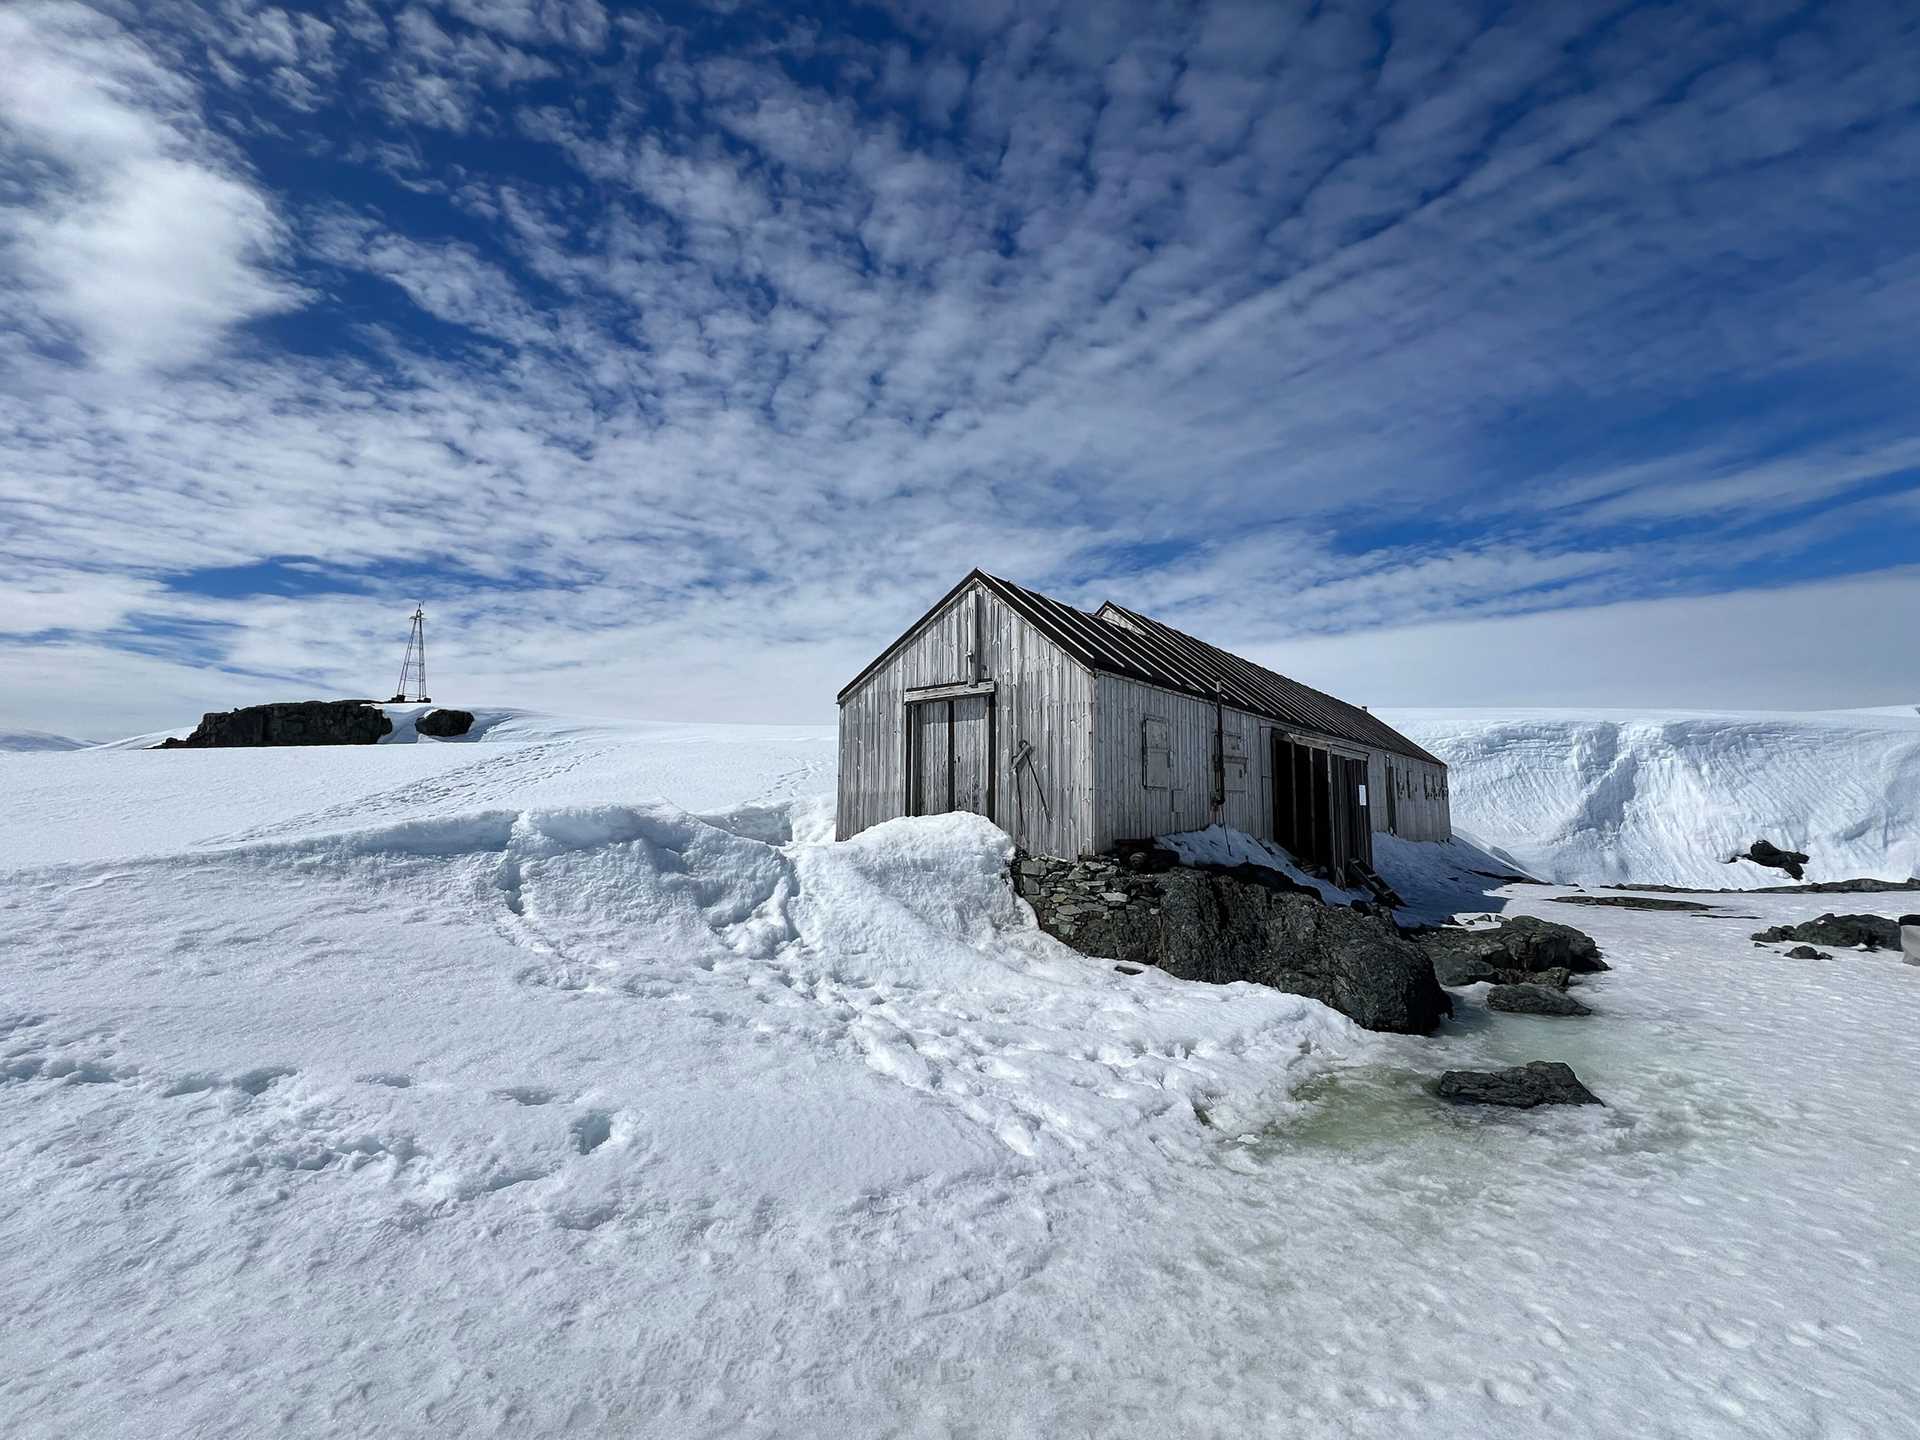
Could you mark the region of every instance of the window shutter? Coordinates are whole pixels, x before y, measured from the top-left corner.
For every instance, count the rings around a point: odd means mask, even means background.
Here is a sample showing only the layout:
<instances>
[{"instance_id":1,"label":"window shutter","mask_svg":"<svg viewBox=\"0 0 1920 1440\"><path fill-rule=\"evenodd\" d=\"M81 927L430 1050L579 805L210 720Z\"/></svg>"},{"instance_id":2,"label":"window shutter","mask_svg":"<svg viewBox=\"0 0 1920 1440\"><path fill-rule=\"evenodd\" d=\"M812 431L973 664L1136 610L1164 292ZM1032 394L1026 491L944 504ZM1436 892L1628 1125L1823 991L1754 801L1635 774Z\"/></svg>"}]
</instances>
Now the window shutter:
<instances>
[{"instance_id":1,"label":"window shutter","mask_svg":"<svg viewBox=\"0 0 1920 1440\"><path fill-rule=\"evenodd\" d=\"M1168 722L1161 718L1145 717L1143 721L1143 786L1148 789L1171 789L1171 752Z\"/></svg>"}]
</instances>

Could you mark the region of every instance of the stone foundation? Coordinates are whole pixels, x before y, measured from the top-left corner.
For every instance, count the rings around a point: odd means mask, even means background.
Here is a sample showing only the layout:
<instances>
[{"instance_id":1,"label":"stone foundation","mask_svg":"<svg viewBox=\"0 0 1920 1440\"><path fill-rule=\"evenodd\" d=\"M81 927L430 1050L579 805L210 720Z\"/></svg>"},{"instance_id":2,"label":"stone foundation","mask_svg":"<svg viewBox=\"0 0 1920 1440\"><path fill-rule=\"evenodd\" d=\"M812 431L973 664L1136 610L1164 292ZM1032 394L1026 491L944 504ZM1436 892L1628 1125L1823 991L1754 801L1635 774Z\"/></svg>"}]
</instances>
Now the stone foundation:
<instances>
[{"instance_id":1,"label":"stone foundation","mask_svg":"<svg viewBox=\"0 0 1920 1440\"><path fill-rule=\"evenodd\" d=\"M1263 867L1192 867L1179 865L1163 852L1137 852L1124 863L1106 858L1067 862L1045 857L1016 856L1013 878L1017 892L1032 906L1042 930L1085 954L1159 968L1179 978L1217 983L1256 982L1322 1001L1370 1029L1428 1034L1452 1009L1424 951L1401 936L1390 919L1368 911L1326 904L1314 893Z\"/></svg>"}]
</instances>

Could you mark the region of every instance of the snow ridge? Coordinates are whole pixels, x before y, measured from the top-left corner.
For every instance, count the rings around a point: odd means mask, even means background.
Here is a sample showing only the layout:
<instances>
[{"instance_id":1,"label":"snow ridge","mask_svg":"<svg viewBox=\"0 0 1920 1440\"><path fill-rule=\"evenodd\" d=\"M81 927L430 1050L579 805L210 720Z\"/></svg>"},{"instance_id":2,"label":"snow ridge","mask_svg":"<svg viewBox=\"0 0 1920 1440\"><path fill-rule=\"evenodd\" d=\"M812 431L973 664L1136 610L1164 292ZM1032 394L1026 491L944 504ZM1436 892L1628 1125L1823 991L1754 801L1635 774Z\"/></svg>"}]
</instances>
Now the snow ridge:
<instances>
[{"instance_id":1,"label":"snow ridge","mask_svg":"<svg viewBox=\"0 0 1920 1440\"><path fill-rule=\"evenodd\" d=\"M1835 880L1864 876L1901 880L1920 871L1920 714L1857 712L1731 714L1435 710L1390 712L1388 721L1449 762L1456 829L1484 847L1511 855L1524 870L1559 883L1599 884L1633 882L1744 888L1783 882L1784 876L1749 862L1725 863L1758 838L1810 854L1809 880Z\"/></svg>"}]
</instances>

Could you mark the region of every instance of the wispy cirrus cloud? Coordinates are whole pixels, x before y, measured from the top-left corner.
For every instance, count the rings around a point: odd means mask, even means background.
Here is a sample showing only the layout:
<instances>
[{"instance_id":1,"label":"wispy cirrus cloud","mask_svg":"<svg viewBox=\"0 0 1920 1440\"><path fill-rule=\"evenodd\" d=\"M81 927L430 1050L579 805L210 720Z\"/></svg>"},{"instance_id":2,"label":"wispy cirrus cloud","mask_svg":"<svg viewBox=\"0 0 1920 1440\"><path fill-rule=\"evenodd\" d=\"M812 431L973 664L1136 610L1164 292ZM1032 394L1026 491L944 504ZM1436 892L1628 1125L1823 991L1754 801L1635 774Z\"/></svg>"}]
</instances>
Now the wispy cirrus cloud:
<instances>
[{"instance_id":1,"label":"wispy cirrus cloud","mask_svg":"<svg viewBox=\"0 0 1920 1440\"><path fill-rule=\"evenodd\" d=\"M108 18L51 4L0 13L36 87L72 88L74 106L8 105L7 280L16 301L0 408L1 607L51 619L24 643L176 654L181 664L306 685L364 690L392 646L392 604L430 590L451 671L502 694L565 694L656 714L823 716L839 680L973 562L1088 600L1106 592L1236 645L1385 631L1442 616L1460 627L1898 566L1919 480L1906 327L1920 312L1914 200L1886 182L1920 134L1907 91L1919 41L1904 10L1864 3L1733 17L1592 7L1085 5L610 15L589 0L209 9L159 2ZM341 583L269 598L224 592L205 576L297 558ZM51 694L9 718L57 729ZM1543 700L1568 677L1531 669Z\"/></svg>"}]
</instances>

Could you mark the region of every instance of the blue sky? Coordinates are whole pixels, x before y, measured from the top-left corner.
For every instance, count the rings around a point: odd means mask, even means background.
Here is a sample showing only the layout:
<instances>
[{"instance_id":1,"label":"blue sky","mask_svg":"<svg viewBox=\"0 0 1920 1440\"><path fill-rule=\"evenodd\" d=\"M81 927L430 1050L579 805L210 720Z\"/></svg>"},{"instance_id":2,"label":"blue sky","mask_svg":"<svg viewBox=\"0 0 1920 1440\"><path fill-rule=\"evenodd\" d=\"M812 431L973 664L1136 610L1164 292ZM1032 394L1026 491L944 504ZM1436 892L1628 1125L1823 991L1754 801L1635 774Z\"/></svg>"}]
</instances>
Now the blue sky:
<instances>
[{"instance_id":1,"label":"blue sky","mask_svg":"<svg viewBox=\"0 0 1920 1440\"><path fill-rule=\"evenodd\" d=\"M1108 595L1372 704L1869 705L1920 698L1912 633L1920 627L1920 190L1920 13L1905 5L1085 4L607 7L594 0L362 0L326 6L24 3L0 14L0 447L0 724L110 734L252 699L384 690L423 597L443 697L675 718L830 720L836 686L973 564L1091 603Z\"/></svg>"}]
</instances>

